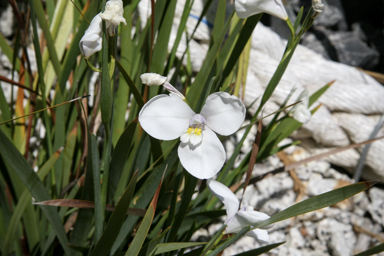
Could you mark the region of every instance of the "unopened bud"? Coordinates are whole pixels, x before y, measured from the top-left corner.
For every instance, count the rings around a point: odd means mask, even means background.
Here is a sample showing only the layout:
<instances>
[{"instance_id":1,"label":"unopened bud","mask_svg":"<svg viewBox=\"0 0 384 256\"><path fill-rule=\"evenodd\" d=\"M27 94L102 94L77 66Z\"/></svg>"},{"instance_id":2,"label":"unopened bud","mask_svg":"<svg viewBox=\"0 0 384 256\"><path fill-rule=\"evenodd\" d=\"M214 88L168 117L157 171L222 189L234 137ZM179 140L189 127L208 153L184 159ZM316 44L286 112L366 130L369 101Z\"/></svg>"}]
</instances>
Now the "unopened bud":
<instances>
[{"instance_id":1,"label":"unopened bud","mask_svg":"<svg viewBox=\"0 0 384 256\"><path fill-rule=\"evenodd\" d=\"M142 83L147 85L150 86L157 86L161 85L165 83L167 79L167 77L162 76L156 73L145 73L140 76Z\"/></svg>"},{"instance_id":2,"label":"unopened bud","mask_svg":"<svg viewBox=\"0 0 384 256\"><path fill-rule=\"evenodd\" d=\"M314 11L313 15L312 13L312 18L315 19L323 10L324 5L321 0L312 0L312 7Z\"/></svg>"}]
</instances>

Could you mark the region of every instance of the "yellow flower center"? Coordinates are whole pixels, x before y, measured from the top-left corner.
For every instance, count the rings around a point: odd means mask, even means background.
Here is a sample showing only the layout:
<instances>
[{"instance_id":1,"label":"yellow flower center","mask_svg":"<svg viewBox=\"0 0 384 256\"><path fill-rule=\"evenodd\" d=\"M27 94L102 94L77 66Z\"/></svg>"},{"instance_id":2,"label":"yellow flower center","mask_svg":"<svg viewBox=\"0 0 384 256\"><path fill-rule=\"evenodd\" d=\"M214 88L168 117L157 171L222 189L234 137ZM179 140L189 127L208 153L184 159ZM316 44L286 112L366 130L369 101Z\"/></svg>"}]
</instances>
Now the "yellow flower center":
<instances>
[{"instance_id":1,"label":"yellow flower center","mask_svg":"<svg viewBox=\"0 0 384 256\"><path fill-rule=\"evenodd\" d=\"M189 135L194 134L198 135L200 136L202 131L201 127L189 127L187 131L187 132Z\"/></svg>"}]
</instances>

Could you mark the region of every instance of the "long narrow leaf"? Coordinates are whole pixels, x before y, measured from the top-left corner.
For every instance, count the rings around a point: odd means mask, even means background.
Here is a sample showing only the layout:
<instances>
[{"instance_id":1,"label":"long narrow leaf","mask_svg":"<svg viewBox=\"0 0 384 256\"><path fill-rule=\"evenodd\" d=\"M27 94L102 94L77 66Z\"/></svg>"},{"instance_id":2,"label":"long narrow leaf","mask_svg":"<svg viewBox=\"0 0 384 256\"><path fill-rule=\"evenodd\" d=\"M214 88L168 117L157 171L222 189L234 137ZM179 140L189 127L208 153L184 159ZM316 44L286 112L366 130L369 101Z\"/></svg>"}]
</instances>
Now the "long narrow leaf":
<instances>
[{"instance_id":1,"label":"long narrow leaf","mask_svg":"<svg viewBox=\"0 0 384 256\"><path fill-rule=\"evenodd\" d=\"M0 148L0 153L2 156L24 184L27 189L29 190L32 195L37 201L41 201L50 200L50 197L45 187L37 175L24 158L2 131L0 129L0 145L2 145ZM47 206L40 207L54 230L66 254L70 255L72 251L68 246L68 243L64 228L62 224L59 216L55 209Z\"/></svg>"},{"instance_id":2,"label":"long narrow leaf","mask_svg":"<svg viewBox=\"0 0 384 256\"><path fill-rule=\"evenodd\" d=\"M136 101L140 108L144 105L144 102L139 91L138 90L136 86L124 68L121 63L117 60L116 61L116 65L123 76L123 77L127 83Z\"/></svg>"},{"instance_id":3,"label":"long narrow leaf","mask_svg":"<svg viewBox=\"0 0 384 256\"><path fill-rule=\"evenodd\" d=\"M136 172L133 176L130 183L122 196L119 201L109 220L104 232L93 250L90 255L92 256L97 255L108 255L119 232L125 219L127 211L133 195L136 184L138 173Z\"/></svg>"},{"instance_id":4,"label":"long narrow leaf","mask_svg":"<svg viewBox=\"0 0 384 256\"><path fill-rule=\"evenodd\" d=\"M155 212L156 206L157 206L157 202L160 192L162 182L161 178L159 185L155 194L150 204L146 214L143 219L139 228L128 250L125 254L127 256L134 256L138 255L148 233L150 227L152 223ZM164 174L165 172L167 170L164 170Z\"/></svg>"},{"instance_id":5,"label":"long narrow leaf","mask_svg":"<svg viewBox=\"0 0 384 256\"><path fill-rule=\"evenodd\" d=\"M369 256L375 254L377 254L384 251L384 243L383 243L379 245L371 248L363 252L356 254L354 255L357 256Z\"/></svg>"},{"instance_id":6,"label":"long narrow leaf","mask_svg":"<svg viewBox=\"0 0 384 256\"><path fill-rule=\"evenodd\" d=\"M267 245L256 249L241 253L234 255L237 256L255 256L260 255L269 251L285 243L286 242L279 242L281 243L276 243Z\"/></svg>"},{"instance_id":7,"label":"long narrow leaf","mask_svg":"<svg viewBox=\"0 0 384 256\"><path fill-rule=\"evenodd\" d=\"M9 224L2 249L2 255L8 255L13 242L16 238L15 237L18 226L23 213L27 206L30 204L32 197L31 193L27 190L25 190L19 199L15 209L14 209L12 217ZM40 169L37 173L39 179L43 180L49 172L61 153L61 150L54 153Z\"/></svg>"},{"instance_id":8,"label":"long narrow leaf","mask_svg":"<svg viewBox=\"0 0 384 256\"><path fill-rule=\"evenodd\" d=\"M257 228L269 225L280 221L316 210L333 205L367 189L377 183L377 181L369 181L367 182L362 182L342 187L338 189L316 196L312 197L294 205L270 217L270 218L255 225L254 228Z\"/></svg>"}]
</instances>

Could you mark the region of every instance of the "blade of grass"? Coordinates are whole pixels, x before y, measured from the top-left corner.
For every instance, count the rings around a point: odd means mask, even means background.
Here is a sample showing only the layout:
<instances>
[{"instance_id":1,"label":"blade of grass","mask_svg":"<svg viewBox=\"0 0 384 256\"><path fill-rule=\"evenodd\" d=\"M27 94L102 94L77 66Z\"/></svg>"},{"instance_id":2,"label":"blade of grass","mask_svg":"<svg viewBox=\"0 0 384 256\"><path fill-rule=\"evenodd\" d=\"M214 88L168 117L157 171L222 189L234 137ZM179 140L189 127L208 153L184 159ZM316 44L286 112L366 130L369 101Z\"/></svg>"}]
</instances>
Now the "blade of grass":
<instances>
[{"instance_id":1,"label":"blade of grass","mask_svg":"<svg viewBox=\"0 0 384 256\"><path fill-rule=\"evenodd\" d=\"M141 248L139 255L140 256L146 256L148 255L155 250L156 247L161 241L165 235L169 231L170 227L167 228L157 236Z\"/></svg>"},{"instance_id":2,"label":"blade of grass","mask_svg":"<svg viewBox=\"0 0 384 256\"><path fill-rule=\"evenodd\" d=\"M101 183L100 179L99 158L99 154L96 137L92 134L89 138L90 138L88 149L88 155L87 160L88 158L87 166L91 167L93 174L94 197L95 203L95 212L94 210L95 218L95 229L94 242L98 242L103 232L104 222L104 212L101 199Z\"/></svg>"},{"instance_id":3,"label":"blade of grass","mask_svg":"<svg viewBox=\"0 0 384 256\"><path fill-rule=\"evenodd\" d=\"M117 60L116 61L116 65L123 76L123 77L127 83L136 101L139 106L140 110L144 103L144 102L139 91L138 91L136 86L124 68L121 63Z\"/></svg>"},{"instance_id":4,"label":"blade of grass","mask_svg":"<svg viewBox=\"0 0 384 256\"><path fill-rule=\"evenodd\" d=\"M234 236L233 236L225 241L225 242L221 244L217 247L211 252L208 254L206 255L213 256L218 255L218 254L231 244L236 241L244 235L250 230L250 226L246 227L244 227L241 231Z\"/></svg>"},{"instance_id":5,"label":"blade of grass","mask_svg":"<svg viewBox=\"0 0 384 256\"><path fill-rule=\"evenodd\" d=\"M37 175L24 158L4 134L0 129L0 143L3 147L0 147L0 153L20 179L36 200L41 201L50 200L50 197L45 187ZM55 232L58 238L60 243L64 250L66 254L70 255L72 251L67 245L67 238L62 224L59 216L57 212L52 208L45 206L40 207L51 225Z\"/></svg>"},{"instance_id":6,"label":"blade of grass","mask_svg":"<svg viewBox=\"0 0 384 256\"><path fill-rule=\"evenodd\" d=\"M32 112L26 115L20 116L16 118L11 119L0 123L0 125L5 124L5 123L13 121L21 118L26 117L30 115L34 114L50 109L63 105L69 103L80 100L84 98L91 96L89 95L85 96L84 96L73 99L56 105L42 109L38 110L39 111Z\"/></svg>"},{"instance_id":7,"label":"blade of grass","mask_svg":"<svg viewBox=\"0 0 384 256\"><path fill-rule=\"evenodd\" d=\"M139 228L130 246L125 254L127 256L134 256L138 255L140 251L148 233L150 227L152 223L155 212L156 206L157 206L157 202L160 192L162 182L163 178L162 178L161 179L154 196L150 204L146 214L143 219ZM163 177L166 171L167 167L166 167L163 173Z\"/></svg>"},{"instance_id":8,"label":"blade of grass","mask_svg":"<svg viewBox=\"0 0 384 256\"><path fill-rule=\"evenodd\" d=\"M133 205L131 202L131 207L140 208L145 208L154 196L155 190L157 189L165 167L168 166L168 169L171 169L177 160L178 159L177 152L177 147L174 148L170 155L166 159L164 163L160 166L155 167L150 173L148 178L146 180L146 186L141 186L135 194L135 200ZM139 218L135 216L129 216L124 223L122 228L116 241L113 247L112 246L111 254L115 254L135 225Z\"/></svg>"},{"instance_id":9,"label":"blade of grass","mask_svg":"<svg viewBox=\"0 0 384 256\"><path fill-rule=\"evenodd\" d=\"M58 83L62 92L65 91L65 87L69 76L73 68L76 64L77 60L77 56L78 56L80 52L79 43L80 40L84 34L85 30L88 28L89 24L84 18L80 17L76 28L74 28L74 31L78 31L74 35L72 42L66 54L64 61L62 65L61 76L59 80L58 78ZM92 18L100 11L99 7L100 1L95 2L91 2L93 3L88 6L86 5L85 9L88 8L87 12L86 12L85 16L88 20L92 20Z\"/></svg>"},{"instance_id":10,"label":"blade of grass","mask_svg":"<svg viewBox=\"0 0 384 256\"><path fill-rule=\"evenodd\" d=\"M130 183L122 196L116 206L106 226L105 230L100 239L94 248L90 255L92 256L97 255L108 255L113 244L121 228L126 216L134 191L136 184L138 173L136 172L133 176Z\"/></svg>"},{"instance_id":11,"label":"blade of grass","mask_svg":"<svg viewBox=\"0 0 384 256\"><path fill-rule=\"evenodd\" d=\"M354 255L355 256L368 256L372 255L377 254L384 251L384 243L381 244L376 246L369 249L365 251Z\"/></svg>"},{"instance_id":12,"label":"blade of grass","mask_svg":"<svg viewBox=\"0 0 384 256\"><path fill-rule=\"evenodd\" d=\"M132 151L130 150L132 142L134 138L137 122L131 122L124 131L117 142L116 147L113 153L111 163L110 173L109 186L108 185L109 193L108 191L109 198L108 202L111 202L115 195L116 190L118 186L125 164L129 156Z\"/></svg>"},{"instance_id":13,"label":"blade of grass","mask_svg":"<svg viewBox=\"0 0 384 256\"><path fill-rule=\"evenodd\" d=\"M368 181L349 185L334 190L317 196L312 197L294 205L276 214L271 216L270 218L255 225L254 228L259 228L293 217L313 211L336 204L337 203L353 196L369 188L378 182L376 181Z\"/></svg>"},{"instance_id":14,"label":"blade of grass","mask_svg":"<svg viewBox=\"0 0 384 256\"><path fill-rule=\"evenodd\" d=\"M256 249L241 253L234 255L237 256L255 256L260 255L269 251L280 246L281 245L285 243L286 242L279 242L281 243L276 243L264 246Z\"/></svg>"},{"instance_id":15,"label":"blade of grass","mask_svg":"<svg viewBox=\"0 0 384 256\"><path fill-rule=\"evenodd\" d=\"M85 209L94 209L95 207L95 203L91 201L82 200L76 199L57 199L53 200L39 202L35 202L32 204L41 205L45 205L61 207L69 207ZM139 216L144 216L145 214L145 210L136 208L128 208L128 210L126 214L130 215ZM106 206L106 210L112 212L114 211L116 207L112 205L108 204Z\"/></svg>"},{"instance_id":16,"label":"blade of grass","mask_svg":"<svg viewBox=\"0 0 384 256\"><path fill-rule=\"evenodd\" d=\"M333 81L332 81L328 83L317 91L310 96L309 100L308 107L311 107L316 100L319 99L322 94L325 93L336 80L335 80Z\"/></svg>"},{"instance_id":17,"label":"blade of grass","mask_svg":"<svg viewBox=\"0 0 384 256\"><path fill-rule=\"evenodd\" d=\"M18 225L20 224L21 218L26 208L30 203L32 199L32 196L26 188L22 194L19 199L17 204L13 212L11 220L10 219L9 224L2 249L2 254L7 255L11 252L8 250L10 250L16 237ZM43 180L50 170L60 155L62 149L56 151L39 170L37 174L40 180Z\"/></svg>"},{"instance_id":18,"label":"blade of grass","mask_svg":"<svg viewBox=\"0 0 384 256\"><path fill-rule=\"evenodd\" d=\"M185 178L185 189L184 189L180 204L180 207L178 207L178 211L175 218L174 219L171 226L171 229L166 240L168 242L174 242L179 229L182 224L188 210L193 193L194 195L196 185L198 179L194 177L187 172L184 172Z\"/></svg>"},{"instance_id":19,"label":"blade of grass","mask_svg":"<svg viewBox=\"0 0 384 256\"><path fill-rule=\"evenodd\" d=\"M32 0L31 4L35 7L31 8L31 12L34 9L37 18L40 26L44 34L45 39L47 42L46 46L47 46L52 63L56 73L57 77L60 78L61 74L61 66L56 50L54 42L45 17L45 13L43 9L42 2L39 0ZM33 13L32 16L34 16Z\"/></svg>"},{"instance_id":20,"label":"blade of grass","mask_svg":"<svg viewBox=\"0 0 384 256\"><path fill-rule=\"evenodd\" d=\"M206 244L206 242L180 242L178 243L166 243L158 244L156 247L154 255L156 255L164 253L191 247L193 247Z\"/></svg>"},{"instance_id":21,"label":"blade of grass","mask_svg":"<svg viewBox=\"0 0 384 256\"><path fill-rule=\"evenodd\" d=\"M252 146L252 149L250 158L247 171L246 173L246 177L243 190L242 197L244 196L245 192L246 189L252 176L252 172L254 168L256 161L260 144L262 127L262 121L259 121L257 128L257 132Z\"/></svg>"},{"instance_id":22,"label":"blade of grass","mask_svg":"<svg viewBox=\"0 0 384 256\"><path fill-rule=\"evenodd\" d=\"M229 27L231 19L234 14L233 11L231 15L227 20L221 33L217 40L208 52L204 62L193 83L189 91L186 96L189 103L192 109L195 109L205 86L206 82L208 81L208 77L212 69L223 41Z\"/></svg>"}]
</instances>

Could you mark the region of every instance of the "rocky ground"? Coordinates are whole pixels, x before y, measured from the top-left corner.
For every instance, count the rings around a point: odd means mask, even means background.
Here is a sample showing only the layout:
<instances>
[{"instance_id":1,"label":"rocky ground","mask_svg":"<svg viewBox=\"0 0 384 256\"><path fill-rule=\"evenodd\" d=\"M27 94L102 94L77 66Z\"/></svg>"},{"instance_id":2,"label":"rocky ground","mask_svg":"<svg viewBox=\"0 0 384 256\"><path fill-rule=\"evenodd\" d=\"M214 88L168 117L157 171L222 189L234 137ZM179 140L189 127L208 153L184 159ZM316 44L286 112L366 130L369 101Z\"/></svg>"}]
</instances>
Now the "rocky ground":
<instances>
[{"instance_id":1,"label":"rocky ground","mask_svg":"<svg viewBox=\"0 0 384 256\"><path fill-rule=\"evenodd\" d=\"M376 185L367 191L332 206L277 223L269 230L270 238L269 244L286 241L286 243L277 248L270 251L267 255L274 256L319 256L334 255L347 256L352 255L384 242L384 191L381 185ZM306 199L352 183L354 182L349 175L340 170L336 170L330 163L320 160L301 166L290 172L284 172L276 174L271 174L255 184L248 186L243 198L243 206L250 205L259 211L272 215L296 203ZM279 155L272 156L262 163L256 165L253 172L254 176L265 174L282 166L284 161L299 161L311 155L301 146L292 146ZM244 237L224 251L223 256L228 256L253 249L263 245L259 243L250 237ZM222 221L200 230L193 237L197 240L207 240L221 227ZM231 146L229 141L226 146L230 151ZM242 194L242 190L237 193L239 199Z\"/></svg>"}]
</instances>

